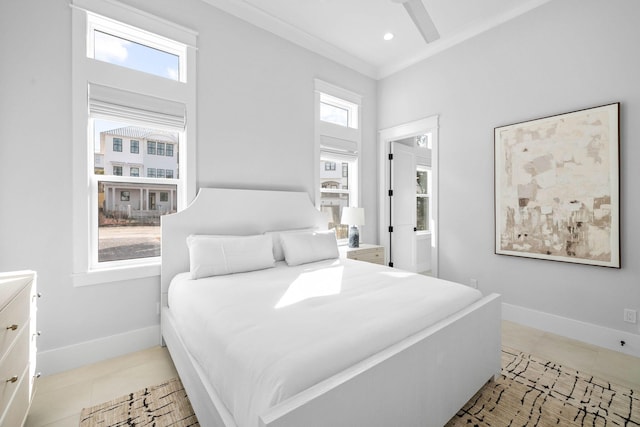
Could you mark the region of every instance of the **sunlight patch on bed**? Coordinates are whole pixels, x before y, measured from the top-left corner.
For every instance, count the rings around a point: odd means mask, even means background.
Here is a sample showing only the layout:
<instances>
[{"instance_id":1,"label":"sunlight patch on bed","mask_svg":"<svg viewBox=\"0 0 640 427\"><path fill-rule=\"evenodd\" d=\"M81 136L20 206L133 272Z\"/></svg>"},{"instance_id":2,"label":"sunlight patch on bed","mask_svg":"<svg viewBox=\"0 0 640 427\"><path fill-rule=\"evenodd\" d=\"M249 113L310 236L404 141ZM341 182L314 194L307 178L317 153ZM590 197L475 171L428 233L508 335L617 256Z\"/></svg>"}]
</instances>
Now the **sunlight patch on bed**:
<instances>
[{"instance_id":1,"label":"sunlight patch on bed","mask_svg":"<svg viewBox=\"0 0 640 427\"><path fill-rule=\"evenodd\" d=\"M274 308L282 308L315 297L326 296L339 294L341 290L343 271L344 267L340 266L303 273L298 276L291 284L285 293Z\"/></svg>"},{"instance_id":2,"label":"sunlight patch on bed","mask_svg":"<svg viewBox=\"0 0 640 427\"><path fill-rule=\"evenodd\" d=\"M416 275L414 274L416 273L408 272L399 271L395 272L382 272L379 274L391 277L400 278L404 278L412 276Z\"/></svg>"}]
</instances>

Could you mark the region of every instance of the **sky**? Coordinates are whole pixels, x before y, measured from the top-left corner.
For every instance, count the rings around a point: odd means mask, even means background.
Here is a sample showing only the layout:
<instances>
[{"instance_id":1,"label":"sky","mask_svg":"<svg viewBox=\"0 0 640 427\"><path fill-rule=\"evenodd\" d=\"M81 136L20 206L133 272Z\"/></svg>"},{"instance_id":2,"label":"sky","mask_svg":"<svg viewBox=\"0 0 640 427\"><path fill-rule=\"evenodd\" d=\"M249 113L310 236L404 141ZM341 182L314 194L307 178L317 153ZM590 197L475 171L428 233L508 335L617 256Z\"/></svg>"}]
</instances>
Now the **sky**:
<instances>
[{"instance_id":1,"label":"sky","mask_svg":"<svg viewBox=\"0 0 640 427\"><path fill-rule=\"evenodd\" d=\"M179 80L179 56L159 50L134 42L108 34L99 31L95 31L94 54L95 59L103 61L174 80Z\"/></svg>"}]
</instances>

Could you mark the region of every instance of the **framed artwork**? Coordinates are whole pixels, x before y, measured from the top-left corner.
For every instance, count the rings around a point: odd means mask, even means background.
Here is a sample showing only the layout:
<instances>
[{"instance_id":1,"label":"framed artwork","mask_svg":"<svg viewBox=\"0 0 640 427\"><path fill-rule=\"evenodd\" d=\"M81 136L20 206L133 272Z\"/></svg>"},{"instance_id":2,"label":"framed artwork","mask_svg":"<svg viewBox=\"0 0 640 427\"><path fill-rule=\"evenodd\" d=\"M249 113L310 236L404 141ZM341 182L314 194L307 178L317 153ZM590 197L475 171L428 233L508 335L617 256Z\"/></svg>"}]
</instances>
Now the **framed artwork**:
<instances>
[{"instance_id":1,"label":"framed artwork","mask_svg":"<svg viewBox=\"0 0 640 427\"><path fill-rule=\"evenodd\" d=\"M495 253L499 254L620 268L619 153L619 103L606 105L494 128L495 180Z\"/></svg>"}]
</instances>

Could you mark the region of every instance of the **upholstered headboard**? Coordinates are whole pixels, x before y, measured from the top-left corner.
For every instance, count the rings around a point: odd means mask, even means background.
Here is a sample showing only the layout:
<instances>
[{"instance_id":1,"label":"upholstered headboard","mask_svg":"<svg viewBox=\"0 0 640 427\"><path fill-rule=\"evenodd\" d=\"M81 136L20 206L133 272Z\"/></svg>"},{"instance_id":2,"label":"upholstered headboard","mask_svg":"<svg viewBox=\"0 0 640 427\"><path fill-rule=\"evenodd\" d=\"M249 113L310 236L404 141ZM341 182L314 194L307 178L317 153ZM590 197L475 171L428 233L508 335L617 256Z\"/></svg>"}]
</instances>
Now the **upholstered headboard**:
<instances>
[{"instance_id":1,"label":"upholstered headboard","mask_svg":"<svg viewBox=\"0 0 640 427\"><path fill-rule=\"evenodd\" d=\"M192 203L185 209L177 213L161 217L162 248L161 255L161 303L163 307L167 305L167 292L171 280L176 274L189 271L189 255L186 239L190 234L206 234L242 236L259 234L270 231L316 227L322 229L327 227L327 218L315 208L306 192L236 189L202 188Z\"/></svg>"}]
</instances>

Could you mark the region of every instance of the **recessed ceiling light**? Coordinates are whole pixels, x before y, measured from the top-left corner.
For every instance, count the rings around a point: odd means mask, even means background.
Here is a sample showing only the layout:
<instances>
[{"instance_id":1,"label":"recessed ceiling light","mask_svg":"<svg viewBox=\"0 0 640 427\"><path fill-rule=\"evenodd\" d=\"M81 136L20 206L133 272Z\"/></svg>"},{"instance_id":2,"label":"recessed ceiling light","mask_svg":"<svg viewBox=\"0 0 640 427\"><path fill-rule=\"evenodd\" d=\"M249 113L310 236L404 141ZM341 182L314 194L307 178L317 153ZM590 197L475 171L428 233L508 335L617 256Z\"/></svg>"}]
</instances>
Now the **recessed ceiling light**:
<instances>
[{"instance_id":1,"label":"recessed ceiling light","mask_svg":"<svg viewBox=\"0 0 640 427\"><path fill-rule=\"evenodd\" d=\"M385 41L389 41L393 39L395 34L388 32L386 33L385 33L383 37Z\"/></svg>"}]
</instances>

